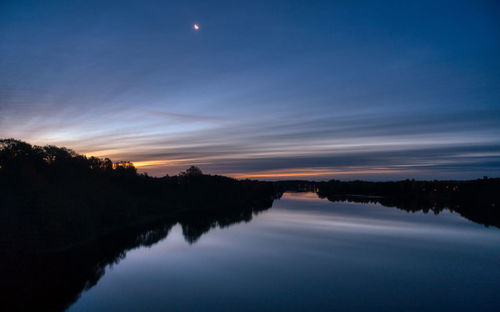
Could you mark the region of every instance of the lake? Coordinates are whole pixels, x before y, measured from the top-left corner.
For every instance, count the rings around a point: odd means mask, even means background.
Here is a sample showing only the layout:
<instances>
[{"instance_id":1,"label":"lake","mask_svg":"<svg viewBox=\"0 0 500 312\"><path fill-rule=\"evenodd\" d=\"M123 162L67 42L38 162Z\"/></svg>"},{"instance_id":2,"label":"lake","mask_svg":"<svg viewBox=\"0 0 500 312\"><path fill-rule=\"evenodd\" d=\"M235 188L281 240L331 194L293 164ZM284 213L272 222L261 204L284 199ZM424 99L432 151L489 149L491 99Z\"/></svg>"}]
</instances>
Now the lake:
<instances>
[{"instance_id":1,"label":"lake","mask_svg":"<svg viewBox=\"0 0 500 312\"><path fill-rule=\"evenodd\" d=\"M272 208L256 214L251 221L212 229L190 243L185 238L180 224L172 227L164 239L149 247L141 247L128 251L118 263L108 266L97 284L84 292L67 311L334 311L499 311L500 304L500 229L477 224L447 210L439 214L407 211L371 203L333 202L318 198L314 193L285 193L281 199L275 201Z\"/></svg>"}]
</instances>

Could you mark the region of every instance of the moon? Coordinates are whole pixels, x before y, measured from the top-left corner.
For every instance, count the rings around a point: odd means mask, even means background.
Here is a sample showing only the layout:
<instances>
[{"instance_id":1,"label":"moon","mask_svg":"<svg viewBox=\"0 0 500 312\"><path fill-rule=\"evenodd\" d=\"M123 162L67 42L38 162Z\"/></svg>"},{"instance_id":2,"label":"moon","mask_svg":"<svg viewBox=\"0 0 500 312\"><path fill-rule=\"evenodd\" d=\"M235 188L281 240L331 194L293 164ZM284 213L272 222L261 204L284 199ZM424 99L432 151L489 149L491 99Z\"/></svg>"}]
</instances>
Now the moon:
<instances>
[{"instance_id":1,"label":"moon","mask_svg":"<svg viewBox=\"0 0 500 312\"><path fill-rule=\"evenodd\" d=\"M194 30L199 30L199 28L200 28L198 24L194 24L193 26Z\"/></svg>"}]
</instances>

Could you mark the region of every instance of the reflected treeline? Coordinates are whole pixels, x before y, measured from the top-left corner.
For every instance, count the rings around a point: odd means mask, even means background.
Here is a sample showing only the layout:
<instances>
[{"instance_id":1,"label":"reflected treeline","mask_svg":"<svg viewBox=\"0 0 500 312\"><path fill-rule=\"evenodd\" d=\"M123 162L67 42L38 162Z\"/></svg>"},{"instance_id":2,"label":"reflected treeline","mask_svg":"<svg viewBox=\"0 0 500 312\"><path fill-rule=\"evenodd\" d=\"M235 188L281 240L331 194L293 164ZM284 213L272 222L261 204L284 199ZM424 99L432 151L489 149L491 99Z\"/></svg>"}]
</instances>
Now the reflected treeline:
<instances>
[{"instance_id":1,"label":"reflected treeline","mask_svg":"<svg viewBox=\"0 0 500 312\"><path fill-rule=\"evenodd\" d=\"M318 196L333 201L349 201L367 203L379 203L385 206L394 207L408 211L422 211L426 213L431 211L437 214L445 208L455 212L472 221L488 226L500 227L500 178L486 178L467 181L421 181L409 180L394 182L371 182L357 181L345 182L334 180L316 183Z\"/></svg>"},{"instance_id":2,"label":"reflected treeline","mask_svg":"<svg viewBox=\"0 0 500 312\"><path fill-rule=\"evenodd\" d=\"M250 220L254 214L269 208L280 194L275 184L271 183L246 180L242 181L220 176L205 175L195 166L176 176L155 178L142 174L138 174L132 164L127 162L113 163L108 159L88 158L66 149L52 146L41 147L10 139L0 141L0 228L1 290L3 299L0 305L1 311L62 311L75 301L83 290L95 285L104 272L106 266L122 259L128 250L142 246L149 246L166 237L173 226L180 222L186 241L193 243L213 227L224 227L236 223Z\"/></svg>"}]
</instances>

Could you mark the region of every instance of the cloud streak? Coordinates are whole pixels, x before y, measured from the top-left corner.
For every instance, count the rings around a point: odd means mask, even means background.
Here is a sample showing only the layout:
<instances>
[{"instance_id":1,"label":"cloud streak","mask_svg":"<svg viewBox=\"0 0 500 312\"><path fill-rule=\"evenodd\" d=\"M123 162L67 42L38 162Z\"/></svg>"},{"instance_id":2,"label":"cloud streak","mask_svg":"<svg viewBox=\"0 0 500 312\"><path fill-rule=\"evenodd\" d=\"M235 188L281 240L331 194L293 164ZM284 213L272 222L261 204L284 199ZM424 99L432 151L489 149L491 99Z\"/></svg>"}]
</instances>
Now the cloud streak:
<instances>
[{"instance_id":1,"label":"cloud streak","mask_svg":"<svg viewBox=\"0 0 500 312\"><path fill-rule=\"evenodd\" d=\"M258 1L244 8L228 7L224 14L215 9L203 19L203 33L181 28L190 14L191 7L180 4L173 6L142 6L116 11L115 5L90 2L44 7L34 2L29 6L13 3L0 12L0 95L0 136L19 138L38 145L51 144L66 146L88 155L133 161L139 169L155 175L174 174L193 164L208 172L233 176L276 179L298 177L325 179L333 177L379 179L406 178L470 178L486 175L500 175L500 89L500 76L498 18L492 18L493 9L478 5L457 5L456 12L446 11L451 23L441 23L442 11L417 6L410 12L404 7L394 4L390 27L368 8L356 9L332 3L321 10L330 13L327 18L310 8L297 8L296 12L312 11L300 18L283 9L273 13L263 9L267 4ZM481 17L466 27L460 22L471 10ZM253 20L260 20L259 26L233 28ZM286 28L276 27L276 19L281 21Z\"/></svg>"}]
</instances>

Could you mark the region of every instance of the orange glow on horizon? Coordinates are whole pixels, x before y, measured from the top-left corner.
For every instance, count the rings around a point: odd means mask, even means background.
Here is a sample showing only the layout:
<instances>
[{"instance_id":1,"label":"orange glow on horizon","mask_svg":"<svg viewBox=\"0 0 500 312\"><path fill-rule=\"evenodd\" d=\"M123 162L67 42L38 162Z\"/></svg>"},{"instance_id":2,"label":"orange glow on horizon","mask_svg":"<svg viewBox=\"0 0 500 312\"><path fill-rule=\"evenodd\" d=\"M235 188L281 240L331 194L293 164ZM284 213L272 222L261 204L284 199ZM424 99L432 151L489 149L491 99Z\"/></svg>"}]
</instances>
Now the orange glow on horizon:
<instances>
[{"instance_id":1,"label":"orange glow on horizon","mask_svg":"<svg viewBox=\"0 0 500 312\"><path fill-rule=\"evenodd\" d=\"M272 170L263 172L249 173L228 174L231 176L239 179L252 178L280 178L303 177L325 176L348 175L373 174L391 174L398 173L402 172L403 170L384 168L366 169L358 169L334 170L327 168L322 169L308 168L302 169L280 170ZM404 170L406 172L409 170Z\"/></svg>"},{"instance_id":2,"label":"orange glow on horizon","mask_svg":"<svg viewBox=\"0 0 500 312\"><path fill-rule=\"evenodd\" d=\"M312 178L334 178L337 176L370 175L410 173L415 171L404 165L398 165L395 167L385 167L371 168L361 167L339 168L326 167L316 168L295 168L249 172L205 172L208 174L218 174L240 179L275 179ZM136 168L142 172L155 172L152 174L176 174L184 170L189 166L194 165L203 167L204 164L213 166L213 162L206 158L202 159L198 158L188 158L186 159L172 159L140 160L131 162ZM101 155L115 150L103 150L92 154L102 156ZM116 151L122 152L121 149Z\"/></svg>"},{"instance_id":3,"label":"orange glow on horizon","mask_svg":"<svg viewBox=\"0 0 500 312\"><path fill-rule=\"evenodd\" d=\"M200 166L200 162L196 159L169 159L167 160L154 160L134 161L132 162L136 168L141 169L178 169L179 172L186 169L192 165Z\"/></svg>"},{"instance_id":4,"label":"orange glow on horizon","mask_svg":"<svg viewBox=\"0 0 500 312\"><path fill-rule=\"evenodd\" d=\"M348 168L344 169L326 168L292 168L290 169L274 170L242 173L220 172L215 173L211 172L204 172L208 174L218 174L231 177L238 179L246 179L250 178L259 179L276 179L285 178L283 179L310 177L328 177L356 175L369 175L410 173L415 171L405 168ZM161 169L174 172L180 172L190 165L201 165L194 159L178 159L174 160L158 160L136 161L132 162L135 167L141 171L156 170Z\"/></svg>"},{"instance_id":5,"label":"orange glow on horizon","mask_svg":"<svg viewBox=\"0 0 500 312\"><path fill-rule=\"evenodd\" d=\"M157 166L167 166L170 162L171 161L163 160L152 160L148 161L138 161L132 162L135 167L139 169L140 168L148 168L150 167L154 168Z\"/></svg>"},{"instance_id":6,"label":"orange glow on horizon","mask_svg":"<svg viewBox=\"0 0 500 312\"><path fill-rule=\"evenodd\" d=\"M292 192L285 192L282 196L283 199L293 199L305 201L317 201L318 199L318 197L315 192L300 192L296 193Z\"/></svg>"}]
</instances>

